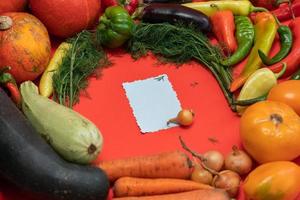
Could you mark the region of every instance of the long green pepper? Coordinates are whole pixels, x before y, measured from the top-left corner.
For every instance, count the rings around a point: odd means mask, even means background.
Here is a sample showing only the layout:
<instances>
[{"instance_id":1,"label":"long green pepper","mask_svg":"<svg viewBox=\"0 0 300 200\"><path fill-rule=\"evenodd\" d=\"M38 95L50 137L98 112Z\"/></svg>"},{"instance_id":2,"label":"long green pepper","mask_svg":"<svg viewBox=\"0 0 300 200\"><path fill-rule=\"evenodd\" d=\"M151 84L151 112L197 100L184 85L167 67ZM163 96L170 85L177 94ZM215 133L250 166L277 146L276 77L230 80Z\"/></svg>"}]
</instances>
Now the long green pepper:
<instances>
[{"instance_id":1,"label":"long green pepper","mask_svg":"<svg viewBox=\"0 0 300 200\"><path fill-rule=\"evenodd\" d=\"M231 66L236 64L242 60L247 56L250 51L253 44L255 35L254 31L254 27L250 19L246 16L235 16L236 33L236 37L238 44L238 48L234 54L230 57L222 62L223 65L227 66Z\"/></svg>"},{"instance_id":2,"label":"long green pepper","mask_svg":"<svg viewBox=\"0 0 300 200\"><path fill-rule=\"evenodd\" d=\"M277 30L278 33L280 37L280 43L281 47L279 52L273 57L272 58L268 58L261 50L258 50L259 55L261 59L264 64L269 66L279 62L280 61L288 55L292 47L293 39L292 32L289 27L284 25L280 25Z\"/></svg>"}]
</instances>

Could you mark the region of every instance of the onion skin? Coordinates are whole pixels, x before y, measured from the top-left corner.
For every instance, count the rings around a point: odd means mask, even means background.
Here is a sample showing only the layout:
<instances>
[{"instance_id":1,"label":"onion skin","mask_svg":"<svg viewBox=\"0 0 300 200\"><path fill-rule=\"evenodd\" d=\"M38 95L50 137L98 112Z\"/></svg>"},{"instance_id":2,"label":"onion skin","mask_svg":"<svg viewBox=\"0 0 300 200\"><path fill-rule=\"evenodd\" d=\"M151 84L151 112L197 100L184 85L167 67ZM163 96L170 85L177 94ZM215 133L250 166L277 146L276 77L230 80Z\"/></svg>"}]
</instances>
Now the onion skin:
<instances>
[{"instance_id":1,"label":"onion skin","mask_svg":"<svg viewBox=\"0 0 300 200\"><path fill-rule=\"evenodd\" d=\"M208 171L202 168L201 166L197 165L196 165L193 170L192 174L191 175L191 180L193 180L193 181L205 184L211 185L213 179L213 175Z\"/></svg>"},{"instance_id":2,"label":"onion skin","mask_svg":"<svg viewBox=\"0 0 300 200\"><path fill-rule=\"evenodd\" d=\"M237 147L233 147L232 151L225 157L225 169L231 170L236 172L240 175L244 175L249 173L251 171L253 163L251 158L250 157L247 153L243 151L238 149Z\"/></svg>"},{"instance_id":3,"label":"onion skin","mask_svg":"<svg viewBox=\"0 0 300 200\"><path fill-rule=\"evenodd\" d=\"M208 151L203 154L203 161L202 161L205 165L207 167L218 172L219 171L221 170L224 164L224 157L220 152L215 150L210 150L212 151Z\"/></svg>"},{"instance_id":4,"label":"onion skin","mask_svg":"<svg viewBox=\"0 0 300 200\"><path fill-rule=\"evenodd\" d=\"M194 117L195 115L193 111L189 109L184 109L182 110L178 113L176 118L171 118L173 119L168 120L167 124L171 123L175 123L180 125L183 126L188 126L192 125L193 121L194 121Z\"/></svg>"},{"instance_id":5,"label":"onion skin","mask_svg":"<svg viewBox=\"0 0 300 200\"><path fill-rule=\"evenodd\" d=\"M236 172L229 170L226 170L222 171L217 175L214 178L212 184L212 186L217 187L215 188L225 189L229 195L229 196L233 198L237 196L238 193L241 180L241 177Z\"/></svg>"}]
</instances>

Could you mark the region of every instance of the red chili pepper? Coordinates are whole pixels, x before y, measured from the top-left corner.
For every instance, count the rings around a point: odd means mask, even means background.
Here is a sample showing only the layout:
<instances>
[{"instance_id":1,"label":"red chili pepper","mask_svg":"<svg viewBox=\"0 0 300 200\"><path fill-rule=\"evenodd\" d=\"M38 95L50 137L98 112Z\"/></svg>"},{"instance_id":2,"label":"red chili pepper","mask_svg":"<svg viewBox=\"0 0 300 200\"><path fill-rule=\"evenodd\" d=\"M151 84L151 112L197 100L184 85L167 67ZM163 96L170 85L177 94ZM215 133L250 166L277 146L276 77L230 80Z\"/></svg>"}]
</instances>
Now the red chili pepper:
<instances>
[{"instance_id":1,"label":"red chili pepper","mask_svg":"<svg viewBox=\"0 0 300 200\"><path fill-rule=\"evenodd\" d=\"M211 16L211 20L213 32L221 45L221 46L224 45L224 51L226 54L233 53L237 48L237 43L235 37L235 27L234 16L231 10L224 10L222 11L218 11L213 15Z\"/></svg>"},{"instance_id":2,"label":"red chili pepper","mask_svg":"<svg viewBox=\"0 0 300 200\"><path fill-rule=\"evenodd\" d=\"M139 1L137 0L129 0L129 2L127 2L127 0L126 1L124 6L126 10L127 10L130 15L132 15L136 10L139 4Z\"/></svg>"},{"instance_id":3,"label":"red chili pepper","mask_svg":"<svg viewBox=\"0 0 300 200\"><path fill-rule=\"evenodd\" d=\"M20 92L16 84L15 84L11 82L7 82L5 85L5 87L9 92L10 96L13 101L17 106L18 107L20 108L21 106L21 100L22 100Z\"/></svg>"},{"instance_id":4,"label":"red chili pepper","mask_svg":"<svg viewBox=\"0 0 300 200\"><path fill-rule=\"evenodd\" d=\"M0 71L0 82L1 86L2 86L6 89L7 89L9 93L11 98L16 105L20 108L22 99L21 96L20 92L15 80L11 74L4 71L10 70L10 67L7 67Z\"/></svg>"},{"instance_id":5,"label":"red chili pepper","mask_svg":"<svg viewBox=\"0 0 300 200\"><path fill-rule=\"evenodd\" d=\"M287 57L286 57L280 62L269 67L273 72L278 73L282 68L282 64L284 61L287 65L287 68L283 76L281 77L287 77L294 73L299 67L300 65L300 17L296 18L290 22L289 27L290 27L293 34L293 41L294 39L293 45L291 51L288 55Z\"/></svg>"},{"instance_id":6,"label":"red chili pepper","mask_svg":"<svg viewBox=\"0 0 300 200\"><path fill-rule=\"evenodd\" d=\"M281 21L285 21L293 18L293 14L295 18L296 17L300 16L300 0L295 0L290 6L289 3L285 3L280 5L277 9L272 11L273 14Z\"/></svg>"},{"instance_id":7,"label":"red chili pepper","mask_svg":"<svg viewBox=\"0 0 300 200\"><path fill-rule=\"evenodd\" d=\"M250 0L254 6L267 8L269 10L273 10L277 8L278 6L278 0Z\"/></svg>"}]
</instances>

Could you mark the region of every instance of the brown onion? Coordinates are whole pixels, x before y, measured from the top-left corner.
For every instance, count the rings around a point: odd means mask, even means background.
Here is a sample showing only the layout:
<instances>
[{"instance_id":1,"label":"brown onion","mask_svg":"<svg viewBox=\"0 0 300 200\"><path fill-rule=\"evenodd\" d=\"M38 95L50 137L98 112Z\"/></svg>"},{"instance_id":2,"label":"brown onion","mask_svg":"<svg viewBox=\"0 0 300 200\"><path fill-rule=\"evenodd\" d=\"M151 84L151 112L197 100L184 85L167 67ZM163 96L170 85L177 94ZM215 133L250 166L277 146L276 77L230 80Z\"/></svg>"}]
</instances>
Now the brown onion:
<instances>
[{"instance_id":1,"label":"brown onion","mask_svg":"<svg viewBox=\"0 0 300 200\"><path fill-rule=\"evenodd\" d=\"M229 195L229 196L233 198L237 196L239 189L241 178L236 172L229 170L226 170L222 171L217 175L213 178L212 186L214 186L214 187L226 190Z\"/></svg>"},{"instance_id":2,"label":"brown onion","mask_svg":"<svg viewBox=\"0 0 300 200\"><path fill-rule=\"evenodd\" d=\"M244 175L250 172L252 168L252 160L248 154L241 150L239 150L236 146L232 146L232 151L226 156L225 161L225 169L231 170L236 172L240 175Z\"/></svg>"},{"instance_id":3,"label":"brown onion","mask_svg":"<svg viewBox=\"0 0 300 200\"><path fill-rule=\"evenodd\" d=\"M217 172L221 170L224 164L224 157L220 152L215 150L210 150L212 151L208 151L203 154L203 158L202 161L205 166Z\"/></svg>"},{"instance_id":4,"label":"brown onion","mask_svg":"<svg viewBox=\"0 0 300 200\"><path fill-rule=\"evenodd\" d=\"M192 174L191 175L191 180L193 180L193 181L201 183L210 185L211 184L213 179L213 175L211 173L200 166L198 165L196 165L193 170Z\"/></svg>"},{"instance_id":5,"label":"brown onion","mask_svg":"<svg viewBox=\"0 0 300 200\"><path fill-rule=\"evenodd\" d=\"M182 110L178 113L176 118L171 118L173 119L168 120L167 124L171 123L175 123L180 125L183 126L189 126L193 123L194 117L195 115L193 111L189 109L184 109Z\"/></svg>"}]
</instances>

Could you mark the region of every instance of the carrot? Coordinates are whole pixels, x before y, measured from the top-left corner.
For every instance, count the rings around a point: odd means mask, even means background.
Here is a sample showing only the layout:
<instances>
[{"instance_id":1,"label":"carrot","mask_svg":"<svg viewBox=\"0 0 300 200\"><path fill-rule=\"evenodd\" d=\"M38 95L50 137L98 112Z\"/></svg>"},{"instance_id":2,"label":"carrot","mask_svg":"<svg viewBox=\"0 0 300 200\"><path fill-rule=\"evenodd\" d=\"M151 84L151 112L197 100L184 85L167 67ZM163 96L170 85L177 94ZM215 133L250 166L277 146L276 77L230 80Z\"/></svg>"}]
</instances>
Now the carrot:
<instances>
[{"instance_id":1,"label":"carrot","mask_svg":"<svg viewBox=\"0 0 300 200\"><path fill-rule=\"evenodd\" d=\"M213 189L213 187L209 185L204 184L195 182L190 180L177 179L163 178L153 179L139 178L127 177L123 177L118 179L115 183L113 188L114 196L118 197L131 196L137 196L156 195L174 193L183 192L202 189Z\"/></svg>"},{"instance_id":2,"label":"carrot","mask_svg":"<svg viewBox=\"0 0 300 200\"><path fill-rule=\"evenodd\" d=\"M170 194L160 195L149 196L139 197L129 197L117 198L113 198L113 200L230 200L229 196L228 195L225 191L216 189L212 189L214 190L198 190L186 192Z\"/></svg>"},{"instance_id":3,"label":"carrot","mask_svg":"<svg viewBox=\"0 0 300 200\"><path fill-rule=\"evenodd\" d=\"M191 174L191 169L192 165L190 160L187 155L177 149L176 151L167 152L155 155L141 156L134 157L114 160L108 161L103 161L99 163L98 167L105 171L108 176L110 181L112 182L121 177L129 176L129 177L152 178L171 178L188 179Z\"/></svg>"}]
</instances>

